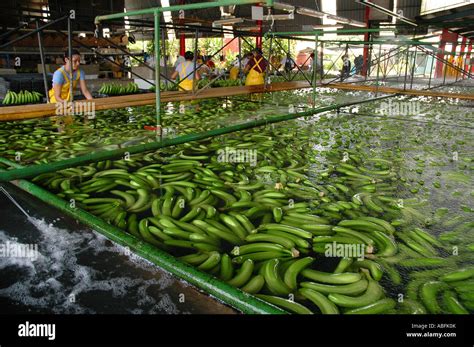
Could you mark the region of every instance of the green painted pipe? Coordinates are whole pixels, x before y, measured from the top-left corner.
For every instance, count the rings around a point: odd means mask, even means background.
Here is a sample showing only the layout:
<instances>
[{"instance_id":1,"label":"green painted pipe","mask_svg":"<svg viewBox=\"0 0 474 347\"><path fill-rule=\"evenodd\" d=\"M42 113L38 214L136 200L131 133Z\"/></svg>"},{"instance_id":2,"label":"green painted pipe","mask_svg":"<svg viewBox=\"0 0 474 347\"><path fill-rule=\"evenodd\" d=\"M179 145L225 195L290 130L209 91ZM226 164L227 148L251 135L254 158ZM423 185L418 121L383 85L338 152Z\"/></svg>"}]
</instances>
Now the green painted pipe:
<instances>
[{"instance_id":1,"label":"green painted pipe","mask_svg":"<svg viewBox=\"0 0 474 347\"><path fill-rule=\"evenodd\" d=\"M190 10L201 9L224 6L235 5L240 5L255 4L265 2L269 6L274 5L272 0L261 1L263 0L218 0L220 1L208 2L201 2L190 4L170 6L168 7L157 7L138 10L134 11L117 13L108 15L104 15L95 17L94 23L97 25L102 21L119 18L143 15L146 14L152 14L156 11L160 12L158 13L166 12L184 10Z\"/></svg>"},{"instance_id":2,"label":"green painted pipe","mask_svg":"<svg viewBox=\"0 0 474 347\"><path fill-rule=\"evenodd\" d=\"M16 179L33 177L43 173L52 172L78 166L85 165L89 163L123 157L126 153L133 154L156 150L162 148L199 140L256 127L268 124L290 120L334 110L339 108L378 100L397 95L396 94L358 101L339 104L313 109L305 112L269 117L248 122L212 130L200 133L187 135L161 141L124 148L107 151L102 151L46 164L36 165L3 172L0 173L0 182L10 181Z\"/></svg>"},{"instance_id":3,"label":"green painted pipe","mask_svg":"<svg viewBox=\"0 0 474 347\"><path fill-rule=\"evenodd\" d=\"M12 182L17 186L39 199L54 207L97 231L116 243L129 248L139 255L158 266L178 277L194 285L227 304L244 313L253 314L284 314L286 312L251 295L243 292L236 288L225 283L214 277L180 261L167 253L133 236L95 216L79 208L72 208L69 203L29 181L23 180L19 180ZM0 162L19 169L20 165L0 157Z\"/></svg>"}]
</instances>

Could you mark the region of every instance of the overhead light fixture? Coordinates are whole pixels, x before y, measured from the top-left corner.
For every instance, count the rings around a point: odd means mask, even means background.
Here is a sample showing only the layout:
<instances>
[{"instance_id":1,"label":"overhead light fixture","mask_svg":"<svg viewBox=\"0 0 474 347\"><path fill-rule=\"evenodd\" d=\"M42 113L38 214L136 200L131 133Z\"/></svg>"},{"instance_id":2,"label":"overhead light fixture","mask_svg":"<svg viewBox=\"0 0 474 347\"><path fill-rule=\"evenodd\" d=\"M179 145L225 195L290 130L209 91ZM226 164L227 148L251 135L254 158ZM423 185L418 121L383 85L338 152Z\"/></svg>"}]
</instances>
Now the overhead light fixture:
<instances>
[{"instance_id":1,"label":"overhead light fixture","mask_svg":"<svg viewBox=\"0 0 474 347\"><path fill-rule=\"evenodd\" d=\"M336 24L332 25L314 25L311 27L315 30L322 29L341 29L345 26L339 24Z\"/></svg>"},{"instance_id":2,"label":"overhead light fixture","mask_svg":"<svg viewBox=\"0 0 474 347\"><path fill-rule=\"evenodd\" d=\"M275 9L282 10L290 12L294 12L295 10L295 6L289 4L278 2L274 2L273 7Z\"/></svg>"},{"instance_id":3,"label":"overhead light fixture","mask_svg":"<svg viewBox=\"0 0 474 347\"><path fill-rule=\"evenodd\" d=\"M365 27L367 26L366 23L354 20L349 20L349 23L347 23L348 25L358 27Z\"/></svg>"},{"instance_id":4,"label":"overhead light fixture","mask_svg":"<svg viewBox=\"0 0 474 347\"><path fill-rule=\"evenodd\" d=\"M419 25L415 22L399 14L389 10L381 6L371 2L367 0L356 0L356 2L375 9L390 16L397 18L397 19L413 26L417 26Z\"/></svg>"},{"instance_id":5,"label":"overhead light fixture","mask_svg":"<svg viewBox=\"0 0 474 347\"><path fill-rule=\"evenodd\" d=\"M227 18L223 19L217 20L213 22L213 26L231 25L234 24L241 23L245 20L242 18Z\"/></svg>"},{"instance_id":6,"label":"overhead light fixture","mask_svg":"<svg viewBox=\"0 0 474 347\"><path fill-rule=\"evenodd\" d=\"M366 24L362 22L346 18L335 15L329 14L328 13L327 18L330 19L337 21L335 22L346 24L351 26L362 27L366 27Z\"/></svg>"},{"instance_id":7,"label":"overhead light fixture","mask_svg":"<svg viewBox=\"0 0 474 347\"><path fill-rule=\"evenodd\" d=\"M253 26L249 27L235 27L234 30L241 31L259 31L260 29L260 27L256 26Z\"/></svg>"},{"instance_id":8,"label":"overhead light fixture","mask_svg":"<svg viewBox=\"0 0 474 347\"><path fill-rule=\"evenodd\" d=\"M270 15L265 16L264 19L265 21L280 20L293 20L294 18L294 13L290 13L288 14Z\"/></svg>"},{"instance_id":9,"label":"overhead light fixture","mask_svg":"<svg viewBox=\"0 0 474 347\"><path fill-rule=\"evenodd\" d=\"M326 17L326 14L322 12L317 11L312 9L301 7L303 8L298 8L296 9L296 13L307 16L319 18L323 18Z\"/></svg>"},{"instance_id":10,"label":"overhead light fixture","mask_svg":"<svg viewBox=\"0 0 474 347\"><path fill-rule=\"evenodd\" d=\"M346 18L337 16L338 15L327 14L327 19L335 20L336 21L340 23L347 24L351 23L350 22L350 20Z\"/></svg>"}]
</instances>

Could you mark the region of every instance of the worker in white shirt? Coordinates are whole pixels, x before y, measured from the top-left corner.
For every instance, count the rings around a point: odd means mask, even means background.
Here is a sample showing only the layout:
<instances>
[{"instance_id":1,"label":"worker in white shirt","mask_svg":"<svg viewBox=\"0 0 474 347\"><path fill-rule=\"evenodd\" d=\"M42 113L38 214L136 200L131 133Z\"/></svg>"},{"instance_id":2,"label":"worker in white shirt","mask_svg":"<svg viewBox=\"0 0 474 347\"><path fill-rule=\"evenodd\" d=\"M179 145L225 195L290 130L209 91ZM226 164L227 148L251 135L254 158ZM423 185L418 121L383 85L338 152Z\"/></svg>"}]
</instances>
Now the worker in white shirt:
<instances>
[{"instance_id":1,"label":"worker in white shirt","mask_svg":"<svg viewBox=\"0 0 474 347\"><path fill-rule=\"evenodd\" d=\"M286 73L288 73L293 70L294 67L296 66L294 61L289 53L287 53L287 54L281 61L281 65L284 69Z\"/></svg>"},{"instance_id":2,"label":"worker in white shirt","mask_svg":"<svg viewBox=\"0 0 474 347\"><path fill-rule=\"evenodd\" d=\"M180 81L179 86L179 90L191 91L193 90L193 86L196 82L196 81L200 79L200 75L198 71L194 71L194 53L188 50L185 54L185 61L181 63L176 67L175 72L171 75L171 79L174 80L179 76Z\"/></svg>"},{"instance_id":3,"label":"worker in white shirt","mask_svg":"<svg viewBox=\"0 0 474 347\"><path fill-rule=\"evenodd\" d=\"M186 61L184 60L186 60L184 56L180 55L178 55L174 65L174 69L175 68L180 64L184 62Z\"/></svg>"}]
</instances>

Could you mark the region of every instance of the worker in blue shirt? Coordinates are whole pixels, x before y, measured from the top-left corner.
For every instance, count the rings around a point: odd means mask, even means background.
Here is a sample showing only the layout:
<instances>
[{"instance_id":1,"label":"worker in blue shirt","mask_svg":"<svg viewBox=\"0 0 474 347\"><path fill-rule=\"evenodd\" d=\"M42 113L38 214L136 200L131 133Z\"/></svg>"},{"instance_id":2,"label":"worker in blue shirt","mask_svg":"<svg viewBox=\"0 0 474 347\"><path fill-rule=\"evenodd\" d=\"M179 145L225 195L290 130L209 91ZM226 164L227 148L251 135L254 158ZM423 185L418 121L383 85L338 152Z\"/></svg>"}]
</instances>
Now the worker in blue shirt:
<instances>
[{"instance_id":1,"label":"worker in blue shirt","mask_svg":"<svg viewBox=\"0 0 474 347\"><path fill-rule=\"evenodd\" d=\"M73 92L79 82L79 84L83 95L89 100L93 98L87 87L85 80L85 75L83 71L79 69L80 61L80 53L76 50L72 50L72 62L69 61L69 51L66 51L64 55L65 64L56 70L53 75L53 87L49 92L50 103L54 103L72 100L70 93L70 85L72 82ZM73 72L71 77L71 66Z\"/></svg>"}]
</instances>

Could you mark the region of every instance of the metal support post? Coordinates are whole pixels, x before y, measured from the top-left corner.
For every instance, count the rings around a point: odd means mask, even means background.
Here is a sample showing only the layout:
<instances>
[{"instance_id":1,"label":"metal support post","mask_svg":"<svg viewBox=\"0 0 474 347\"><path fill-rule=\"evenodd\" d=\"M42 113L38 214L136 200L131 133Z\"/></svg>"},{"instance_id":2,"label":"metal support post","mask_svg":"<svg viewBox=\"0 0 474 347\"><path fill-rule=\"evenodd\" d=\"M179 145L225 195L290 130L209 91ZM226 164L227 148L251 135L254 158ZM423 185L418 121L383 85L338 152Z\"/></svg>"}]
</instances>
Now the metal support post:
<instances>
[{"instance_id":1,"label":"metal support post","mask_svg":"<svg viewBox=\"0 0 474 347\"><path fill-rule=\"evenodd\" d=\"M67 21L68 33L68 50L70 69L70 102L72 103L74 99L73 92L73 82L74 78L73 74L72 57L72 25L70 16L69 16ZM79 72L80 71L76 72L79 73Z\"/></svg>"},{"instance_id":2,"label":"metal support post","mask_svg":"<svg viewBox=\"0 0 474 347\"><path fill-rule=\"evenodd\" d=\"M430 89L431 85L432 76L433 72L433 67L435 58L432 56L428 56L431 58L431 62L430 73L429 80L428 89Z\"/></svg>"},{"instance_id":3,"label":"metal support post","mask_svg":"<svg viewBox=\"0 0 474 347\"><path fill-rule=\"evenodd\" d=\"M322 80L324 73L324 64L323 66L324 58L324 42L321 41L321 45L320 62L320 72L319 70L320 76L320 82L322 85ZM315 54L315 59L318 59L316 55Z\"/></svg>"},{"instance_id":4,"label":"metal support post","mask_svg":"<svg viewBox=\"0 0 474 347\"><path fill-rule=\"evenodd\" d=\"M376 87L375 95L376 97L378 96L379 82L380 69L381 61L381 44L379 44L379 57L377 65L377 73L376 82L377 80Z\"/></svg>"},{"instance_id":5,"label":"metal support post","mask_svg":"<svg viewBox=\"0 0 474 347\"><path fill-rule=\"evenodd\" d=\"M417 46L415 46L415 49L413 63L411 73L411 77L410 88L411 90L413 86L413 82L415 70L416 64L417 50Z\"/></svg>"},{"instance_id":6,"label":"metal support post","mask_svg":"<svg viewBox=\"0 0 474 347\"><path fill-rule=\"evenodd\" d=\"M409 63L408 65L409 60L408 55L409 57L409 46L407 46L407 52L405 62L405 68L404 85L404 92L406 89L407 75L408 71L408 67Z\"/></svg>"},{"instance_id":7,"label":"metal support post","mask_svg":"<svg viewBox=\"0 0 474 347\"><path fill-rule=\"evenodd\" d=\"M49 97L48 87L46 74L45 67L44 54L43 50L41 33L42 32L38 31L38 41L40 56L41 64L42 68L43 80L45 95L48 104L50 102ZM38 30L39 27L39 23L40 22L36 21L36 26Z\"/></svg>"},{"instance_id":8,"label":"metal support post","mask_svg":"<svg viewBox=\"0 0 474 347\"><path fill-rule=\"evenodd\" d=\"M318 35L316 32L315 37L315 44L314 55L312 63L313 74L312 79L313 107L313 109L315 109L316 99L316 68L317 64L314 62L317 62L318 56L318 52L317 48L318 44Z\"/></svg>"},{"instance_id":9,"label":"metal support post","mask_svg":"<svg viewBox=\"0 0 474 347\"><path fill-rule=\"evenodd\" d=\"M242 54L241 43L241 39L239 35L238 39L238 43L239 59L238 58L239 66L239 77L241 81L241 83L243 83L243 79L242 64L242 58L243 60Z\"/></svg>"},{"instance_id":10,"label":"metal support post","mask_svg":"<svg viewBox=\"0 0 474 347\"><path fill-rule=\"evenodd\" d=\"M164 70L165 79L165 82L166 90L168 90L168 69L167 65L168 66L166 46L166 30L163 30L162 33L162 48L163 54L162 52L163 58L165 72Z\"/></svg>"},{"instance_id":11,"label":"metal support post","mask_svg":"<svg viewBox=\"0 0 474 347\"><path fill-rule=\"evenodd\" d=\"M266 89L268 85L269 76L268 71L270 70L269 67L271 66L267 66L267 68L265 71L264 84L264 88ZM268 57L270 61L272 57L272 51L273 37L275 36L271 35L270 40L269 54Z\"/></svg>"},{"instance_id":12,"label":"metal support post","mask_svg":"<svg viewBox=\"0 0 474 347\"><path fill-rule=\"evenodd\" d=\"M155 57L155 93L156 115L157 131L159 131L159 137L161 143L163 132L161 118L161 105L160 70L160 41L159 43L160 35L160 13L157 9L154 12L154 35Z\"/></svg>"},{"instance_id":13,"label":"metal support post","mask_svg":"<svg viewBox=\"0 0 474 347\"><path fill-rule=\"evenodd\" d=\"M195 92L197 83L196 82L196 71L197 63L198 41L199 29L196 29L195 34L194 54L194 59L193 78L193 87L192 91L194 95Z\"/></svg>"},{"instance_id":14,"label":"metal support post","mask_svg":"<svg viewBox=\"0 0 474 347\"><path fill-rule=\"evenodd\" d=\"M444 64L444 73L443 82L442 84L444 85L446 81L447 74L448 68L448 66L450 66L449 62L449 58L445 60L447 61L442 63Z\"/></svg>"}]
</instances>

